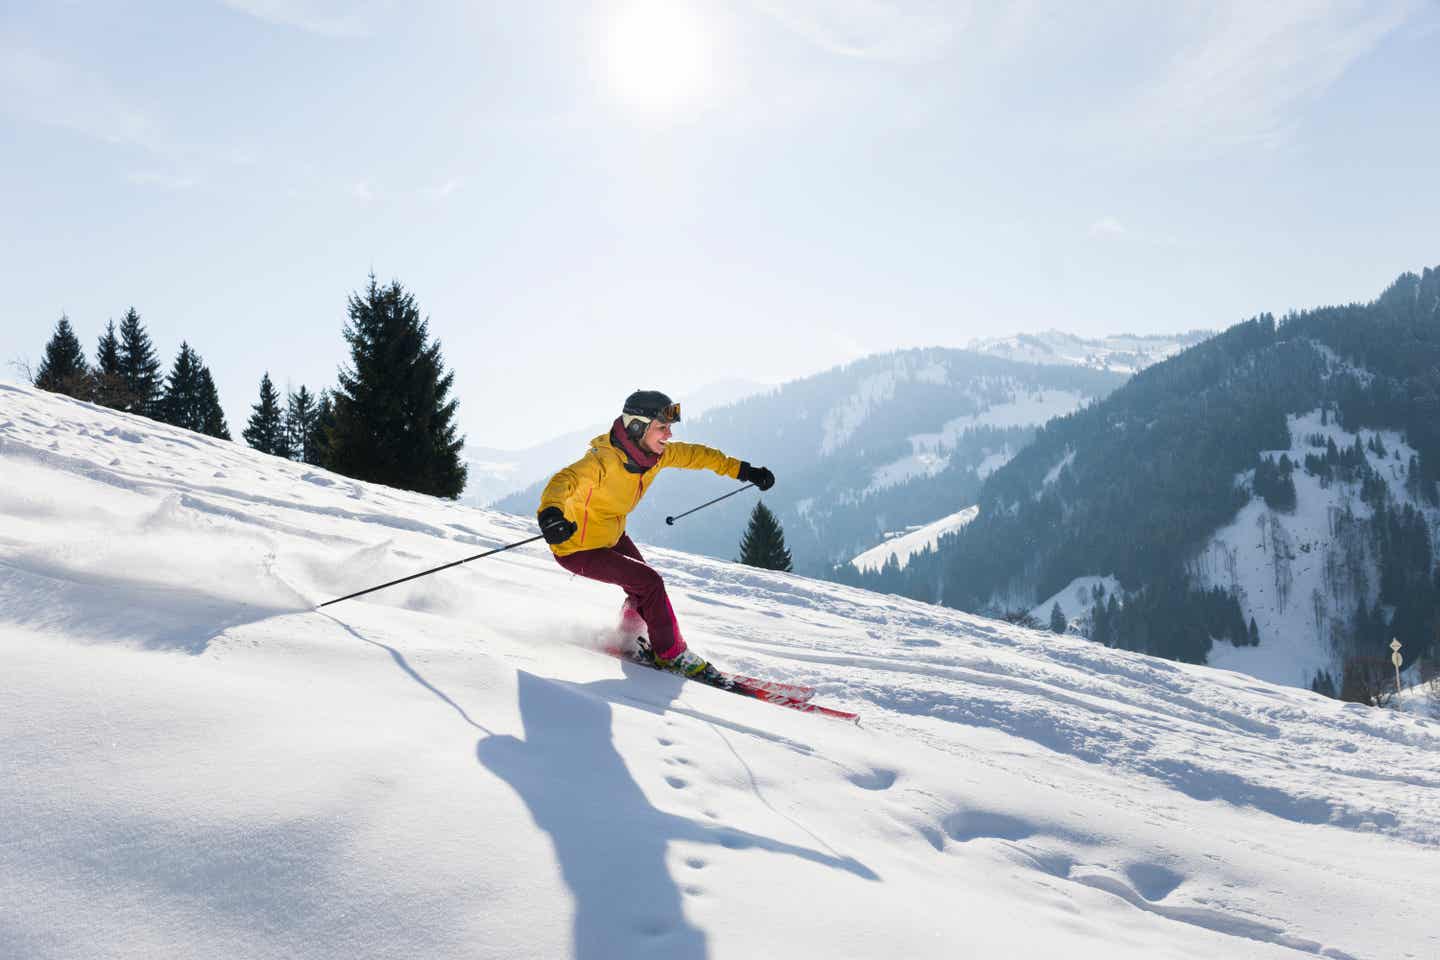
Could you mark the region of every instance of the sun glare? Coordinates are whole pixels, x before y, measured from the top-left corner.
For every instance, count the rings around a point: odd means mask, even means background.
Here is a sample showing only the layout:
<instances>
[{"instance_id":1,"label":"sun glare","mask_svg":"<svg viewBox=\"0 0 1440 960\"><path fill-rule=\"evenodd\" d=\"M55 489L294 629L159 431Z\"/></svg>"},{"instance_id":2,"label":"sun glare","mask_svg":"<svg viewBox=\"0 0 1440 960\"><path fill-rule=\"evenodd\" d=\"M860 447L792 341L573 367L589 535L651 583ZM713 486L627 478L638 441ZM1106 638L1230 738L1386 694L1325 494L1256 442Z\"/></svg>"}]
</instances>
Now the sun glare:
<instances>
[{"instance_id":1,"label":"sun glare","mask_svg":"<svg viewBox=\"0 0 1440 960\"><path fill-rule=\"evenodd\" d=\"M673 111L692 105L708 91L711 79L711 52L704 19L692 5L681 0L631 0L616 13L609 25L607 56L610 88L615 95L628 106L655 111Z\"/></svg>"}]
</instances>

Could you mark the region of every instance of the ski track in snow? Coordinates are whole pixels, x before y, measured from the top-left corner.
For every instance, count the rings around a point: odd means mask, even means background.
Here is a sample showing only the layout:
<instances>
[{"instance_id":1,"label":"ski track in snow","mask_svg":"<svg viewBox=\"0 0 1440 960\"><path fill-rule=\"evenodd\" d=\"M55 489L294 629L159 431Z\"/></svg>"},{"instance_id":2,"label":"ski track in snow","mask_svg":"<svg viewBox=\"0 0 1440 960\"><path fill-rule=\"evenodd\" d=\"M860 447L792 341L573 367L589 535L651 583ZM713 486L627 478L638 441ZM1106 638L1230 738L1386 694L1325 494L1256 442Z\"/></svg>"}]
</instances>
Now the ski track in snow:
<instances>
[{"instance_id":1,"label":"ski track in snow","mask_svg":"<svg viewBox=\"0 0 1440 960\"><path fill-rule=\"evenodd\" d=\"M1161 661L909 601L641 545L666 578L688 640L727 669L816 687L815 701L862 713L859 727L773 709L589 652L616 614L617 591L566 575L541 548L524 548L316 613L312 603L532 535L531 521L374 486L27 388L0 386L0 643L14 679L0 702L0 804L15 832L0 850L0 930L0 955L34 957L199 954L262 956L951 956L958 942L982 955L1434 957L1440 954L1432 917L1440 890L1440 724L1332 701L1237 674Z\"/></svg>"}]
</instances>

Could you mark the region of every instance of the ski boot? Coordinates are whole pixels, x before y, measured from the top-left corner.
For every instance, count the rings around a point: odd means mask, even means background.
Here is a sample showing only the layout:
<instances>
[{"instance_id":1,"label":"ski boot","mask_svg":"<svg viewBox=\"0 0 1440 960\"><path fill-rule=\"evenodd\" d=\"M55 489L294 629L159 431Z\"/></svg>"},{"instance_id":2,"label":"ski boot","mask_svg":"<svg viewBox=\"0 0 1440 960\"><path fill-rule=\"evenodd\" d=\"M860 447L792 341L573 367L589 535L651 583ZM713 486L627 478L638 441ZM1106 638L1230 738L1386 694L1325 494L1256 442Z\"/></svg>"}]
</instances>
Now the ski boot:
<instances>
[{"instance_id":1,"label":"ski boot","mask_svg":"<svg viewBox=\"0 0 1440 960\"><path fill-rule=\"evenodd\" d=\"M687 648L674 658L666 659L655 657L656 666L660 669L671 672L678 673L688 678L698 678L707 671L714 671L706 660Z\"/></svg>"}]
</instances>

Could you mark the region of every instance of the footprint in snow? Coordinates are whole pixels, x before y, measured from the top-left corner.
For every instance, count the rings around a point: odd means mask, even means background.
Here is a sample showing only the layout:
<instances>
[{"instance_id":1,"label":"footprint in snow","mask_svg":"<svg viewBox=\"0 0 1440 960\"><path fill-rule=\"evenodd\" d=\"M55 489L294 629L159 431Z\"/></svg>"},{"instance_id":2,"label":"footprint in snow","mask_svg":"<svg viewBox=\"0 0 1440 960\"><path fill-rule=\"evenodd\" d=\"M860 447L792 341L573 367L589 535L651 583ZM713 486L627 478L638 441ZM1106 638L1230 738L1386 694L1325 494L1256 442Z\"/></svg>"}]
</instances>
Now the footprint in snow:
<instances>
[{"instance_id":1,"label":"footprint in snow","mask_svg":"<svg viewBox=\"0 0 1440 960\"><path fill-rule=\"evenodd\" d=\"M984 811L961 810L945 818L943 825L945 832L952 840L962 843L984 838L1002 839L1014 842L1028 838L1036 832L1031 824L1021 819L1004 814Z\"/></svg>"},{"instance_id":2,"label":"footprint in snow","mask_svg":"<svg viewBox=\"0 0 1440 960\"><path fill-rule=\"evenodd\" d=\"M878 768L870 771L849 774L847 778L856 786L866 790L879 791L889 789L898 780L898 772L891 770Z\"/></svg>"}]
</instances>

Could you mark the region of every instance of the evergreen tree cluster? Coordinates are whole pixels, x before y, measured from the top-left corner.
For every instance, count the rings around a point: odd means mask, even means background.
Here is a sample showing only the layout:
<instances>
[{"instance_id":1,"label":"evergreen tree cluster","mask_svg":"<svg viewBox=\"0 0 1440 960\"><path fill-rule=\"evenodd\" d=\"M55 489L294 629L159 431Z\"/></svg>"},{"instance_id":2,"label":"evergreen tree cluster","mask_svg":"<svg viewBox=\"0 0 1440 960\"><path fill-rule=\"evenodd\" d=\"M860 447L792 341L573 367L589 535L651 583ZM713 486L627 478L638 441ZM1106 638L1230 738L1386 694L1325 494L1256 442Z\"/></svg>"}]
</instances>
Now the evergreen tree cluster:
<instances>
[{"instance_id":1,"label":"evergreen tree cluster","mask_svg":"<svg viewBox=\"0 0 1440 960\"><path fill-rule=\"evenodd\" d=\"M266 370L260 381L259 396L242 436L246 443L262 452L327 468L351 477L450 498L458 497L465 485L466 469L458 454L464 443L454 421L459 402L450 396L455 373L445 370L438 341L433 343L413 297L396 281L382 288L372 275L364 294L349 296L349 321L342 330L351 350L351 366L340 371L338 387L313 393L305 386L281 396ZM67 316L60 317L34 381L36 386L228 440L230 436L211 373L198 354L184 341L168 376L163 378L155 351L138 313L131 307L118 327L110 321L97 346L95 366L89 366Z\"/></svg>"},{"instance_id":2,"label":"evergreen tree cluster","mask_svg":"<svg viewBox=\"0 0 1440 960\"><path fill-rule=\"evenodd\" d=\"M1268 457L1260 457L1256 465L1253 482L1254 493L1262 498L1272 509L1285 512L1294 512L1297 495L1293 479L1294 466L1287 454L1282 454L1278 462Z\"/></svg>"},{"instance_id":3,"label":"evergreen tree cluster","mask_svg":"<svg viewBox=\"0 0 1440 960\"><path fill-rule=\"evenodd\" d=\"M1206 590L1193 588L1183 577L1172 576L1132 593L1106 593L1103 587L1096 587L1091 617L1091 639L1109 646L1197 664L1204 664L1215 640L1227 640L1236 646L1259 645L1258 627L1252 617L1247 625L1235 594L1218 587Z\"/></svg>"},{"instance_id":4,"label":"evergreen tree cluster","mask_svg":"<svg viewBox=\"0 0 1440 960\"><path fill-rule=\"evenodd\" d=\"M297 390L288 392L283 402L267 371L262 376L259 387L259 398L252 408L252 414L242 435L247 444L261 452L317 466L330 468L329 433L334 424L333 399L329 390L322 390L318 397L303 385Z\"/></svg>"},{"instance_id":5,"label":"evergreen tree cluster","mask_svg":"<svg viewBox=\"0 0 1440 960\"><path fill-rule=\"evenodd\" d=\"M118 329L112 319L97 343L95 365L89 365L68 317L62 315L48 344L33 383L36 387L171 424L226 440L230 437L211 372L190 345L183 342L168 377L162 375L160 362L138 311L129 308Z\"/></svg>"},{"instance_id":6,"label":"evergreen tree cluster","mask_svg":"<svg viewBox=\"0 0 1440 960\"><path fill-rule=\"evenodd\" d=\"M1388 499L1379 501L1370 525L1374 551L1379 567L1379 588L1375 603L1367 610L1362 602L1354 615L1353 636L1348 652L1354 656L1379 658L1389 662L1391 639L1398 639L1413 656L1429 658L1435 655L1437 630L1440 626L1440 570L1435 569L1431 531L1424 515L1411 503L1399 508Z\"/></svg>"},{"instance_id":7,"label":"evergreen tree cluster","mask_svg":"<svg viewBox=\"0 0 1440 960\"><path fill-rule=\"evenodd\" d=\"M1316 436L1311 438L1311 445L1323 449L1323 453L1307 454L1304 460L1305 473L1320 479L1322 488L1326 488L1335 483L1360 483L1362 501L1373 505L1385 496L1386 483L1370 465L1368 452L1385 451L1383 442L1377 433L1367 444L1363 442L1358 432L1354 443L1340 450L1331 436ZM1381 452L1376 456L1384 457L1387 453Z\"/></svg>"}]
</instances>

